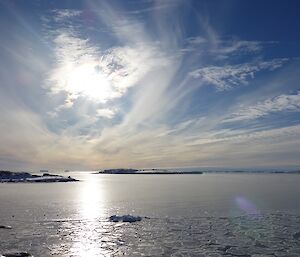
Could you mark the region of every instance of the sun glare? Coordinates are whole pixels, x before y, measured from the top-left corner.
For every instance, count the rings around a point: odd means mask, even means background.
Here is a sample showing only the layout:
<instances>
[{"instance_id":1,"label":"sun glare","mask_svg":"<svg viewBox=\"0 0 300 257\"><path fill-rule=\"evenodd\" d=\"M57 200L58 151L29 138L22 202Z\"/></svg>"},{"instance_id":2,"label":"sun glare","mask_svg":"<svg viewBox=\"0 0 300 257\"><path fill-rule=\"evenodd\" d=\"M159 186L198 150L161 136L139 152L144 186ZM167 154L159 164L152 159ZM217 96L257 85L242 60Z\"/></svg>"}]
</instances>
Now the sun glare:
<instances>
[{"instance_id":1,"label":"sun glare","mask_svg":"<svg viewBox=\"0 0 300 257\"><path fill-rule=\"evenodd\" d=\"M73 95L78 96L82 95L89 98L97 101L104 102L111 98L114 93L110 80L102 73L100 68L97 64L93 63L84 63L72 68L70 72L66 76L65 85L65 89Z\"/></svg>"},{"instance_id":2,"label":"sun glare","mask_svg":"<svg viewBox=\"0 0 300 257\"><path fill-rule=\"evenodd\" d=\"M101 181L94 178L89 178L90 175L86 174L82 177L85 183L79 187L78 194L78 198L80 202L78 206L78 213L80 216L80 226L77 227L76 232L73 236L74 236L73 244L70 250L72 256L84 257L88 257L107 256L106 250L99 246L99 238L102 236L97 232L102 229L101 222L98 221L105 216L104 212L105 208L104 201L105 203L105 195L103 190Z\"/></svg>"}]
</instances>

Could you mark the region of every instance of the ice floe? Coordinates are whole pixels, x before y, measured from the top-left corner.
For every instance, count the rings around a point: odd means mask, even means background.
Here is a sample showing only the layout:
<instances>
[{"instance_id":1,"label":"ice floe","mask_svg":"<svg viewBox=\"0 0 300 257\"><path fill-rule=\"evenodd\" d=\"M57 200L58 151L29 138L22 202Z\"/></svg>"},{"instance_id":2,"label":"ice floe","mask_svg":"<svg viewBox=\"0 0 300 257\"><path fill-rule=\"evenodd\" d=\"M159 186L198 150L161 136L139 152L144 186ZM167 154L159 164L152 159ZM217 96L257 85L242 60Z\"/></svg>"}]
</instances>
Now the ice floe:
<instances>
[{"instance_id":1,"label":"ice floe","mask_svg":"<svg viewBox=\"0 0 300 257\"><path fill-rule=\"evenodd\" d=\"M126 215L119 216L117 215L113 215L111 216L110 216L109 220L113 222L128 222L130 223L140 221L142 220L142 217L138 216Z\"/></svg>"}]
</instances>

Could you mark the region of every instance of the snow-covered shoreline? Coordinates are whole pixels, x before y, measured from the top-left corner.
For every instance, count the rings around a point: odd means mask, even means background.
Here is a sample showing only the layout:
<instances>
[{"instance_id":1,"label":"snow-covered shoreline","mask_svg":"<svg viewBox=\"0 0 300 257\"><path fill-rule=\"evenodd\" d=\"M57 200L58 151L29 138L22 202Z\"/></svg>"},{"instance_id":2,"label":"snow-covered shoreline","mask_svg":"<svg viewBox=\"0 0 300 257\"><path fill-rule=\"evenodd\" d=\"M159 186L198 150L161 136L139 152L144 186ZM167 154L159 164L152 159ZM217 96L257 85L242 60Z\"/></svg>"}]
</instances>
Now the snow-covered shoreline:
<instances>
[{"instance_id":1,"label":"snow-covered shoreline","mask_svg":"<svg viewBox=\"0 0 300 257\"><path fill-rule=\"evenodd\" d=\"M18 172L4 171L0 171L0 183L43 183L64 182L73 182L78 181L78 180L71 177L70 176L66 177L60 175L56 175L45 173L42 175L33 175L27 172Z\"/></svg>"}]
</instances>

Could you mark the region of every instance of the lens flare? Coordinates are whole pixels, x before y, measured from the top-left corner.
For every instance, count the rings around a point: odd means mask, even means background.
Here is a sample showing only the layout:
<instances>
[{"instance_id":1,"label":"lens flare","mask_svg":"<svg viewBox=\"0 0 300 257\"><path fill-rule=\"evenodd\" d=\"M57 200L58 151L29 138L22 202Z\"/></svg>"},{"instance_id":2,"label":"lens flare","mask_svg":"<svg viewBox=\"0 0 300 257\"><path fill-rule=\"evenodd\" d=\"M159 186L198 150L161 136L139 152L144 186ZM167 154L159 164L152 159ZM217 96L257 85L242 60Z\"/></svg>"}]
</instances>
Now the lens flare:
<instances>
[{"instance_id":1,"label":"lens flare","mask_svg":"<svg viewBox=\"0 0 300 257\"><path fill-rule=\"evenodd\" d=\"M256 207L252 202L245 198L240 196L239 196L235 198L235 202L239 208L247 214L257 215L261 213L259 211Z\"/></svg>"}]
</instances>

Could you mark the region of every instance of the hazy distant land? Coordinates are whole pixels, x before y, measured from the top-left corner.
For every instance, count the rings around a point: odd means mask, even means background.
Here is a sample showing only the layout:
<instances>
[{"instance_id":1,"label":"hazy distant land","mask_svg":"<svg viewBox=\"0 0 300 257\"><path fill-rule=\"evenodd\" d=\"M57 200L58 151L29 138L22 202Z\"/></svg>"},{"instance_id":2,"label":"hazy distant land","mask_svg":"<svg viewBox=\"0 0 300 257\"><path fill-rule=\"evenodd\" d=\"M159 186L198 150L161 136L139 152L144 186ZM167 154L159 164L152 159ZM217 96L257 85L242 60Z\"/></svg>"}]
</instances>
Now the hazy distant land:
<instances>
[{"instance_id":1,"label":"hazy distant land","mask_svg":"<svg viewBox=\"0 0 300 257\"><path fill-rule=\"evenodd\" d=\"M160 175L193 174L215 173L250 173L257 174L261 173L274 174L300 174L300 169L299 171L295 170L294 171L274 170L225 170L227 169L221 170L212 170L214 169L206 170L196 170L184 169L186 168L178 169L163 169L155 168L145 169L123 168L118 168L116 169L104 169L96 172L93 174L126 174L147 175Z\"/></svg>"},{"instance_id":2,"label":"hazy distant land","mask_svg":"<svg viewBox=\"0 0 300 257\"><path fill-rule=\"evenodd\" d=\"M121 168L117 169L106 169L95 173L98 174L131 174L142 175L164 175L183 174L203 174L203 172L201 171L179 171L163 169L130 169Z\"/></svg>"}]
</instances>

